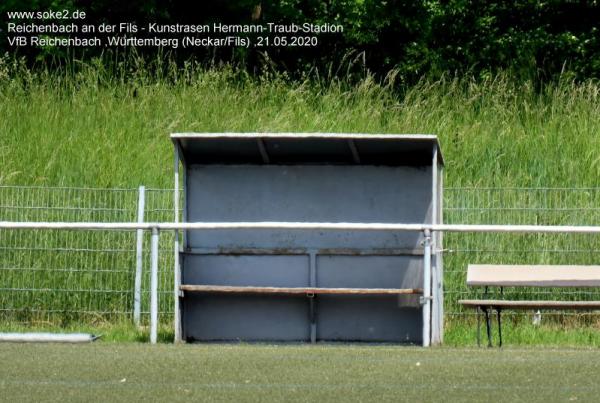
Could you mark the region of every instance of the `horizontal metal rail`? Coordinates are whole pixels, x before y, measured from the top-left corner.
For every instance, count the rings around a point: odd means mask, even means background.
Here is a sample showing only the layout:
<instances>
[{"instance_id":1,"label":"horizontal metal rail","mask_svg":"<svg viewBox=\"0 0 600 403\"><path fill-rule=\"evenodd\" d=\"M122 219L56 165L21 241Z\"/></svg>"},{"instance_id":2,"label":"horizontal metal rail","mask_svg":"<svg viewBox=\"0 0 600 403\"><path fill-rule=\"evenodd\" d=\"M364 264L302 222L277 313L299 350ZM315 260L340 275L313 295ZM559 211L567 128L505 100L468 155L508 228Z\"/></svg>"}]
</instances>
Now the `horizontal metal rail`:
<instances>
[{"instance_id":1,"label":"horizontal metal rail","mask_svg":"<svg viewBox=\"0 0 600 403\"><path fill-rule=\"evenodd\" d=\"M300 230L340 230L363 231L421 231L464 232L493 232L516 233L581 233L600 234L600 226L533 225L495 225L429 224L374 223L355 223L341 222L337 223L325 222L195 222L185 223L163 222L147 222L143 223L129 222L114 222L110 223L88 222L20 222L0 221L0 229L48 229L83 230L150 230L154 229L163 230L218 230L241 229L277 229Z\"/></svg>"}]
</instances>

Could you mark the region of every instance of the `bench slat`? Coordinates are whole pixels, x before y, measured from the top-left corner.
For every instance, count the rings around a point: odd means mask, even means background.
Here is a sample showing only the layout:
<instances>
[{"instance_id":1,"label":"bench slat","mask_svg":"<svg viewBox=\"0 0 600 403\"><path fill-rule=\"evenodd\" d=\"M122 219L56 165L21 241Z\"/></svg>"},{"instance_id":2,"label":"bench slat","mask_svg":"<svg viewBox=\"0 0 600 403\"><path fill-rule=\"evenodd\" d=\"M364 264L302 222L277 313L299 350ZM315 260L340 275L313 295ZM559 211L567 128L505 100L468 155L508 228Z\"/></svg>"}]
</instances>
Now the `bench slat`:
<instances>
[{"instance_id":1,"label":"bench slat","mask_svg":"<svg viewBox=\"0 0 600 403\"><path fill-rule=\"evenodd\" d=\"M354 294L367 295L381 295L422 294L422 289L407 289L373 288L324 288L302 287L266 287L244 286L229 286L207 285L181 285L180 290L187 292L221 293L270 294L294 294L298 295L313 294L341 294L350 295Z\"/></svg>"},{"instance_id":2,"label":"bench slat","mask_svg":"<svg viewBox=\"0 0 600 403\"><path fill-rule=\"evenodd\" d=\"M600 301L534 301L530 300L524 301L496 300L484 300L458 300L459 304L474 307L478 306L485 307L502 307L514 309L600 309Z\"/></svg>"},{"instance_id":3,"label":"bench slat","mask_svg":"<svg viewBox=\"0 0 600 403\"><path fill-rule=\"evenodd\" d=\"M468 266L467 277L467 285L472 286L513 286L536 287L596 287L600 286L600 266L560 265L488 265L472 264Z\"/></svg>"}]
</instances>

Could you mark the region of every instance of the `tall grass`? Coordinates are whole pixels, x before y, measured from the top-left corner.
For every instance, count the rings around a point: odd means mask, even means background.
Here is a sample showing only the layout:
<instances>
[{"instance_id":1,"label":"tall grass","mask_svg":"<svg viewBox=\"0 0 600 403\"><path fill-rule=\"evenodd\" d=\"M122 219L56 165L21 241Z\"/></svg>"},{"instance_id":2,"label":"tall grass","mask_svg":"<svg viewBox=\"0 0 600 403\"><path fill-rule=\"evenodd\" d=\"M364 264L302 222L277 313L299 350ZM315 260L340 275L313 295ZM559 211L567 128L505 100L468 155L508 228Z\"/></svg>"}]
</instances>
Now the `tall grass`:
<instances>
[{"instance_id":1,"label":"tall grass","mask_svg":"<svg viewBox=\"0 0 600 403\"><path fill-rule=\"evenodd\" d=\"M171 145L167 134L180 131L261 131L403 133L434 133L440 135L446 164L446 186L598 186L600 173L600 84L593 82L578 83L566 80L547 84L541 90L530 82L518 83L503 74L480 82L467 78L424 81L410 88L397 89L392 73L383 83L378 83L370 76L351 84L335 79L322 80L316 74L301 81L289 81L285 76L268 73L254 78L229 66L207 70L189 63L179 70L168 66L157 70L143 65L111 70L97 62L58 72L32 71L3 59L0 66L0 184L31 184L118 187L146 186L165 187L171 184Z\"/></svg>"}]
</instances>

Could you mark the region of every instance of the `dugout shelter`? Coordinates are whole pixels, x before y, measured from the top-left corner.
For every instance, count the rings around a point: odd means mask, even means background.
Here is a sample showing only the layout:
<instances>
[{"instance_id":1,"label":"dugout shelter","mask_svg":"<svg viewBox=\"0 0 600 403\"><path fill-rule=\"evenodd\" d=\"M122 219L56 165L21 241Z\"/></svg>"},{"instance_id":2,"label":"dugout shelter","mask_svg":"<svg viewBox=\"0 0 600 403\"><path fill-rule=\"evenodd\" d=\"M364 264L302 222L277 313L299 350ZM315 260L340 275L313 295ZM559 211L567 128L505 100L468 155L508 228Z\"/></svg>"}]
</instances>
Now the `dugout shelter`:
<instances>
[{"instance_id":1,"label":"dugout shelter","mask_svg":"<svg viewBox=\"0 0 600 403\"><path fill-rule=\"evenodd\" d=\"M264 223L269 222L291 223L286 228L254 228L203 230L187 230L175 241L175 332L177 341L230 341L309 342L327 341L438 344L443 340L443 311L441 235L424 231L351 229L352 224L389 223L442 223L442 156L437 136L431 135L308 133L179 133L171 135L175 150L175 200L182 200L182 218L184 222ZM348 223L350 229L293 228L294 223Z\"/></svg>"}]
</instances>

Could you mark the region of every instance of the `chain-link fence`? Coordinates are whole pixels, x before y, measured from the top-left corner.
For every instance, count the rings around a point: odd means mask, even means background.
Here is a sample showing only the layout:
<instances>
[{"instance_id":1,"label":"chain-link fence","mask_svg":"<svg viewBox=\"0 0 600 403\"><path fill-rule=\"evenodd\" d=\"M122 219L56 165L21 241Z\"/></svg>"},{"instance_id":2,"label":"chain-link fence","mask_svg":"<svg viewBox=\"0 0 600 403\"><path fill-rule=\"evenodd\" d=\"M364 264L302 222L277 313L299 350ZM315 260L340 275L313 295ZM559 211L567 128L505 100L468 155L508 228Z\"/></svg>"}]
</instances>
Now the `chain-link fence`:
<instances>
[{"instance_id":1,"label":"chain-link fence","mask_svg":"<svg viewBox=\"0 0 600 403\"><path fill-rule=\"evenodd\" d=\"M133 314L134 288L136 268L136 231L124 231L12 230L0 229L0 321L10 323L66 325L70 323L86 323L90 324L131 320ZM140 189L110 189L2 186L0 190L0 221L132 222L137 220ZM165 233L161 238L159 259L160 297L159 311L169 317L173 309L173 248L173 233ZM173 221L173 191L160 189L146 189L145 194L144 221ZM149 234L143 233L143 262L141 294L141 307L142 321L147 321L149 308L149 289L150 241Z\"/></svg>"},{"instance_id":2,"label":"chain-link fence","mask_svg":"<svg viewBox=\"0 0 600 403\"><path fill-rule=\"evenodd\" d=\"M469 263L490 264L531 264L600 265L600 236L592 234L525 234L503 233L449 233L444 235L445 297L445 309L448 320L468 317L475 312L471 310L464 310L457 303L458 299L482 298L483 289L472 289L466 286L466 268ZM444 222L450 224L600 225L600 188L446 188L445 193ZM509 298L568 300L600 300L600 290L576 288L509 288L504 290L504 295ZM550 312L546 314L562 320L593 320L599 314L592 312Z\"/></svg>"},{"instance_id":3,"label":"chain-link fence","mask_svg":"<svg viewBox=\"0 0 600 403\"><path fill-rule=\"evenodd\" d=\"M133 317L137 231L0 230L0 322L36 323L65 325L71 322L93 324L103 322L130 321ZM466 267L470 263L521 264L600 264L600 235L564 234L449 233L444 235L445 309L448 320L467 318L474 313L461 309L456 300L480 296L481 291L466 288ZM444 198L444 222L452 224L534 224L557 225L600 225L600 188L575 189L511 188L446 188ZM140 189L109 189L0 186L0 221L56 221L129 222L137 221ZM161 321L171 321L173 309L173 232L166 231L160 236L159 271L159 308ZM173 220L173 191L166 189L145 189L144 221L164 222ZM568 300L573 299L600 299L600 292L594 289L545 289L506 290L515 297ZM147 322L149 307L150 235L144 232L141 311L143 322ZM562 319L574 316L568 312L559 314ZM592 313L579 313L578 316L591 317Z\"/></svg>"}]
</instances>

